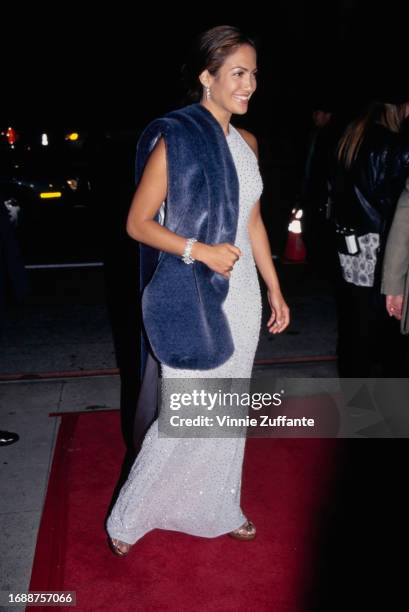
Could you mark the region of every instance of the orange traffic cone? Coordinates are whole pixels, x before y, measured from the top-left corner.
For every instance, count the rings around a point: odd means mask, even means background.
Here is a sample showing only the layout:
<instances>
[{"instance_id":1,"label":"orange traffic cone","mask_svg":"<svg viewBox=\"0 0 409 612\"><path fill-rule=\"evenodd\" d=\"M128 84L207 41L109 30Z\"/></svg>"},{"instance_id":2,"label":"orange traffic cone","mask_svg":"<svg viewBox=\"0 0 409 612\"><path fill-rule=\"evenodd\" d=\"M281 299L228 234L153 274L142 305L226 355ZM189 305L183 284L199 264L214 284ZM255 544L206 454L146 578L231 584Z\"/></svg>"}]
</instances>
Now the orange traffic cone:
<instances>
[{"instance_id":1,"label":"orange traffic cone","mask_svg":"<svg viewBox=\"0 0 409 612\"><path fill-rule=\"evenodd\" d=\"M302 237L301 218L304 212L300 209L293 209L292 212L290 222L288 228L288 237L284 254L284 261L291 263L304 263L306 259L306 248Z\"/></svg>"}]
</instances>

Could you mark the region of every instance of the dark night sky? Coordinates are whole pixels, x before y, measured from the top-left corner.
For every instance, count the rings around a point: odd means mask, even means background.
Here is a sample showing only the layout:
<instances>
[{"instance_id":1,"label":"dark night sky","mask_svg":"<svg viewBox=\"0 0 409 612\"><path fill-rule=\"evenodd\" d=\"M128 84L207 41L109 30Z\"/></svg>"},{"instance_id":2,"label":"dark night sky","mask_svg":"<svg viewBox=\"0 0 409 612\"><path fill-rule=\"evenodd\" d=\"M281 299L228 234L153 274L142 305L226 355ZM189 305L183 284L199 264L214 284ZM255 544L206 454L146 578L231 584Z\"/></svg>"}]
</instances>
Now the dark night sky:
<instances>
[{"instance_id":1,"label":"dark night sky","mask_svg":"<svg viewBox=\"0 0 409 612\"><path fill-rule=\"evenodd\" d=\"M269 6L269 17L259 2L222 10L194 3L189 10L178 4L166 12L155 3L150 15L141 18L137 5L114 12L112 6L94 12L91 19L74 12L66 15L53 16L54 27L27 27L30 17L26 17L26 27L11 33L13 45L3 39L3 59L7 55L10 68L7 75L8 89L3 99L9 116L22 115L35 121L46 116L56 122L68 116L86 123L96 121L119 126L138 126L157 114L168 110L179 102L179 69L186 46L195 34L209 27L223 23L236 24L260 39L259 63L260 67L259 89L248 118L250 124L262 116L268 128L280 115L282 121L289 121L293 115L306 113L314 100L331 99L342 109L357 108L373 90L379 89L392 70L399 70L402 65L402 41L406 39L405 21L400 14L403 3L390 3L379 11L374 3L346 0L331 2L277 0Z\"/></svg>"}]
</instances>

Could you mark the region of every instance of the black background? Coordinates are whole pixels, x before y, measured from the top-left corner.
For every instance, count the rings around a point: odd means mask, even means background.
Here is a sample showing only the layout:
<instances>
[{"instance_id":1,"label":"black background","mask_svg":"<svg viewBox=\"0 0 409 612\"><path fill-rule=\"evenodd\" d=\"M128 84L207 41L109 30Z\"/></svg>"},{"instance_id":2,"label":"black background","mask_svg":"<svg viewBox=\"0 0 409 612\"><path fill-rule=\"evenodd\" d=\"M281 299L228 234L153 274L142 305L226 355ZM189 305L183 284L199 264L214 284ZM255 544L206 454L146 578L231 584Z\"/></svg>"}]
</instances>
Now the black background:
<instances>
[{"instance_id":1,"label":"black background","mask_svg":"<svg viewBox=\"0 0 409 612\"><path fill-rule=\"evenodd\" d=\"M259 43L259 89L245 121L256 130L271 132L279 126L299 122L317 101L332 99L341 111L354 112L370 97L391 88L405 87L405 6L404 2L372 3L347 0L326 2L280 0L273 3L251 2L215 8L210 4L175 4L171 6L140 4L113 4L90 6L87 15L83 5L51 5L46 12L37 5L5 18L2 34L3 95L1 104L7 106L7 116L62 124L71 119L87 124L98 122L113 126L139 127L159 113L169 110L179 103L182 92L180 85L179 70L193 36L207 28L224 23L235 25L256 36Z\"/></svg>"}]
</instances>

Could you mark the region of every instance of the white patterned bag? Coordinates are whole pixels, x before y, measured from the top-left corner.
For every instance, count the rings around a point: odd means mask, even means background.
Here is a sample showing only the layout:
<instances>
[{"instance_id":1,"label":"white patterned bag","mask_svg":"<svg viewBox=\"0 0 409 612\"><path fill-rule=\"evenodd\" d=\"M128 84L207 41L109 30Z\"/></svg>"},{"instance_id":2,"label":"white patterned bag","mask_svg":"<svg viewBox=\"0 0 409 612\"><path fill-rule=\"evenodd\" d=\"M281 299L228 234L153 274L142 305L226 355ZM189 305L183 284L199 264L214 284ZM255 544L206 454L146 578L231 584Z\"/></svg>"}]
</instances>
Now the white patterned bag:
<instances>
[{"instance_id":1,"label":"white patterned bag","mask_svg":"<svg viewBox=\"0 0 409 612\"><path fill-rule=\"evenodd\" d=\"M357 237L359 252L353 255L344 253L338 253L342 270L344 280L357 286L373 287L374 283L374 275L377 258L377 254L379 250L379 234L375 233L370 233Z\"/></svg>"}]
</instances>

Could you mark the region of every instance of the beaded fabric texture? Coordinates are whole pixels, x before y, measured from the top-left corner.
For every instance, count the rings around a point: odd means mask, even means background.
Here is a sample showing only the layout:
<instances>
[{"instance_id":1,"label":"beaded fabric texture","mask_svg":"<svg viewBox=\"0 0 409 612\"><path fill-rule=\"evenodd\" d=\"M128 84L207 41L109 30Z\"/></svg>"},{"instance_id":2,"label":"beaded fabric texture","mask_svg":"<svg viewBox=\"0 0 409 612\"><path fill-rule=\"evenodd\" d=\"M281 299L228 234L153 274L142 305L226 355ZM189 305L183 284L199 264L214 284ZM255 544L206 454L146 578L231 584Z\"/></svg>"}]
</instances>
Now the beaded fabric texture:
<instances>
[{"instance_id":1,"label":"beaded fabric texture","mask_svg":"<svg viewBox=\"0 0 409 612\"><path fill-rule=\"evenodd\" d=\"M241 478L245 438L170 438L158 437L158 421L156 420L147 432L141 449L107 522L107 530L111 537L133 544L145 534L155 528L173 530L204 537L215 537L229 532L241 526L247 520L240 507ZM240 195L238 227L235 244L240 248L242 255L235 265L230 278L228 294L223 307L229 322L235 349L233 354L222 366L209 370L181 370L162 365L162 378L250 378L261 326L261 295L247 227L250 211L262 193L262 182L255 154L235 128L230 125L227 140L238 174Z\"/></svg>"}]
</instances>

